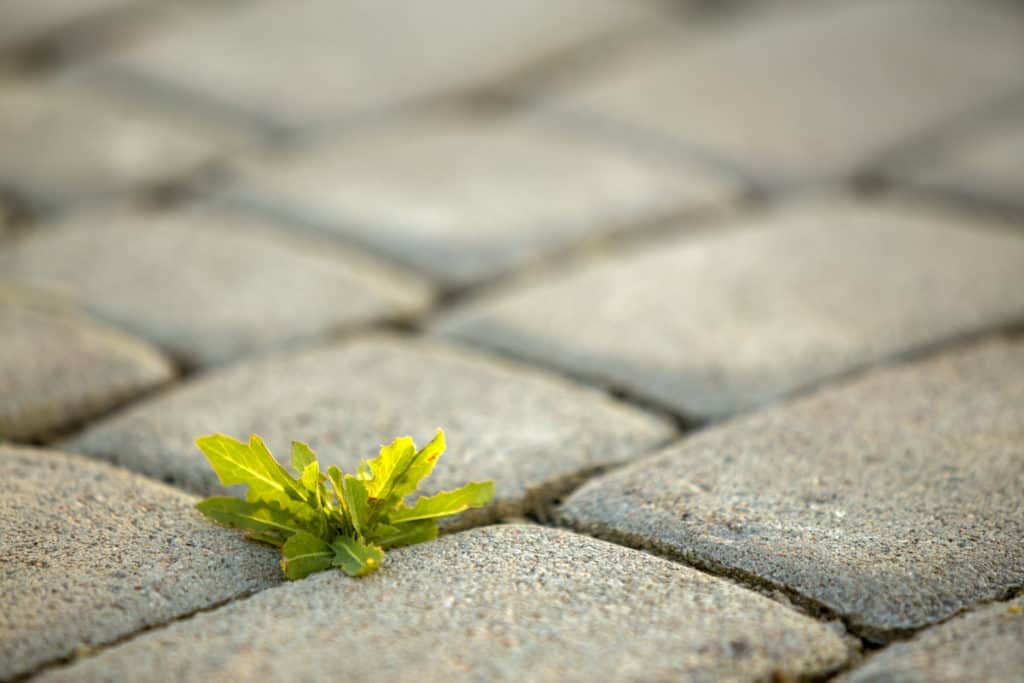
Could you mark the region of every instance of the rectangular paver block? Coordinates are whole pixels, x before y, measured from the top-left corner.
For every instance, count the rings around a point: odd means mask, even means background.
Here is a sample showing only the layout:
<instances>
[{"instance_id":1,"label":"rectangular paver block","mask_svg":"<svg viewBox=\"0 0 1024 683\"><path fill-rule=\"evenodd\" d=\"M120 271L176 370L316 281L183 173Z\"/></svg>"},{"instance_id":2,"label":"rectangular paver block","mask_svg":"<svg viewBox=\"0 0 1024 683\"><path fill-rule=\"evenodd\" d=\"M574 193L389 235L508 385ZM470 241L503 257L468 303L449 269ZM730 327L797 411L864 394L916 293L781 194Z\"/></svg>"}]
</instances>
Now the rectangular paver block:
<instances>
[{"instance_id":1,"label":"rectangular paver block","mask_svg":"<svg viewBox=\"0 0 1024 683\"><path fill-rule=\"evenodd\" d=\"M250 2L216 15L183 16L180 21L166 22L161 31L112 54L104 63L105 67L183 96L198 96L275 126L294 127L328 120L429 95L475 86L505 77L581 43L649 20L653 12L642 3L623 3L612 0L572 0L555 3L527 0L511 3L492 0L444 0L426 3L391 0L303 0L289 3Z\"/></svg>"},{"instance_id":2,"label":"rectangular paver block","mask_svg":"<svg viewBox=\"0 0 1024 683\"><path fill-rule=\"evenodd\" d=\"M833 630L768 599L724 581L639 552L562 531L528 526L501 526L475 530L391 552L381 570L364 579L349 579L337 571L325 572L143 636L40 678L41 683L135 678L151 681L194 680L330 681L343 674L346 680L417 681L428 683L447 681L753 681L779 677L820 675L841 665L847 657L843 641Z\"/></svg>"},{"instance_id":3,"label":"rectangular paver block","mask_svg":"<svg viewBox=\"0 0 1024 683\"><path fill-rule=\"evenodd\" d=\"M434 474L423 483L424 491L451 489L469 480L494 479L497 487L496 503L485 515L491 517L537 509L592 470L641 456L672 437L674 431L669 423L614 402L599 393L532 370L440 344L377 337L334 347L247 363L192 381L90 428L67 446L202 493L220 491L215 475L192 441L201 435L219 431L242 439L257 432L280 459L286 460L292 439L310 443L325 464L335 463L350 473L361 460L375 456L380 445L407 434L419 445L427 443L439 426L446 430L448 451Z\"/></svg>"},{"instance_id":4,"label":"rectangular paver block","mask_svg":"<svg viewBox=\"0 0 1024 683\"><path fill-rule=\"evenodd\" d=\"M646 54L626 61L597 81L553 98L567 106L589 110L662 135L683 145L722 155L748 167L767 183L853 172L895 145L1024 84L1024 12L1014 3L943 0L869 0L860 2L778 3L775 12L750 13L750 20L728 22L721 30L695 35L691 32L654 44Z\"/></svg>"},{"instance_id":5,"label":"rectangular paver block","mask_svg":"<svg viewBox=\"0 0 1024 683\"><path fill-rule=\"evenodd\" d=\"M156 189L186 180L212 162L215 154L213 145L187 129L154 118L148 112L121 99L104 96L85 84L67 80L31 81L0 78L0 186L20 194L25 202L47 208L68 203L103 199L137 190Z\"/></svg>"},{"instance_id":6,"label":"rectangular paver block","mask_svg":"<svg viewBox=\"0 0 1024 683\"><path fill-rule=\"evenodd\" d=\"M446 115L389 126L322 144L292 160L247 165L242 183L230 192L293 213L326 234L364 244L424 272L446 285L462 285L495 275L554 252L671 213L700 210L726 203L740 192L735 182L681 162L635 154L605 139L576 130L573 125L554 117L528 116L512 120Z\"/></svg>"},{"instance_id":7,"label":"rectangular paver block","mask_svg":"<svg viewBox=\"0 0 1024 683\"><path fill-rule=\"evenodd\" d=\"M1012 601L995 603L926 631L907 643L894 644L871 658L865 665L838 679L838 683L958 683L965 681L984 681L988 683L1019 683L1024 669L1024 597Z\"/></svg>"},{"instance_id":8,"label":"rectangular paver block","mask_svg":"<svg viewBox=\"0 0 1024 683\"><path fill-rule=\"evenodd\" d=\"M42 439L65 430L169 381L175 375L172 365L155 347L124 332L77 314L67 306L33 292L0 284L0 439L24 440Z\"/></svg>"},{"instance_id":9,"label":"rectangular paver block","mask_svg":"<svg viewBox=\"0 0 1024 683\"><path fill-rule=\"evenodd\" d=\"M912 158L904 167L890 173L890 178L901 184L1016 211L1024 216L1024 97L1017 106L1007 108L1000 117L979 125L961 136L922 148L916 164ZM1017 225L1024 225L1024 219L1019 219Z\"/></svg>"},{"instance_id":10,"label":"rectangular paver block","mask_svg":"<svg viewBox=\"0 0 1024 683\"><path fill-rule=\"evenodd\" d=\"M209 524L193 507L196 499L161 484L108 465L54 451L0 446L0 592L4 603L0 613L0 680L7 680L89 648L99 647L144 629L277 583L281 578L277 550L246 541L238 533ZM127 674L122 680L137 679Z\"/></svg>"},{"instance_id":11,"label":"rectangular paver block","mask_svg":"<svg viewBox=\"0 0 1024 683\"><path fill-rule=\"evenodd\" d=\"M576 266L553 276L508 287L456 309L433 325L435 333L502 350L623 391L699 420L718 418L773 401L841 373L946 339L1024 319L1024 240L1018 232L995 229L1001 225L897 204L861 204L822 200L741 218L720 229L669 239L643 249Z\"/></svg>"},{"instance_id":12,"label":"rectangular paver block","mask_svg":"<svg viewBox=\"0 0 1024 683\"><path fill-rule=\"evenodd\" d=\"M806 603L841 616L855 632L871 640L886 641L941 621L974 604L1001 598L1024 583L1024 358L1024 342L995 341L908 366L881 370L852 383L697 434L657 455L588 483L566 502L560 517L575 528L659 551L754 583L781 588Z\"/></svg>"},{"instance_id":13,"label":"rectangular paver block","mask_svg":"<svg viewBox=\"0 0 1024 683\"><path fill-rule=\"evenodd\" d=\"M72 295L89 311L158 344L186 366L205 366L222 363L247 354L294 344L341 329L401 317L422 310L429 303L430 291L419 279L380 264L359 253L295 236L254 216L210 207L197 207L159 214L126 211L78 213L57 225L41 229L6 250L0 250L0 270L19 281Z\"/></svg>"}]
</instances>

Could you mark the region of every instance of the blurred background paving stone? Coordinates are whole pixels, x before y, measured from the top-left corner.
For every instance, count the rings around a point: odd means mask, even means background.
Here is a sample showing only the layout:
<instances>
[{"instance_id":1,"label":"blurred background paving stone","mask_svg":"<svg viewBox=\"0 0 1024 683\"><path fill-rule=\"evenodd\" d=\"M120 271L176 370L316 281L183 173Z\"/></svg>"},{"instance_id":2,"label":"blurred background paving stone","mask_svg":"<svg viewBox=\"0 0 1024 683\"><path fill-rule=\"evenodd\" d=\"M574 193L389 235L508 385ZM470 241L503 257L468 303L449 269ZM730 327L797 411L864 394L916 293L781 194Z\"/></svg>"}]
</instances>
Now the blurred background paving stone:
<instances>
[{"instance_id":1,"label":"blurred background paving stone","mask_svg":"<svg viewBox=\"0 0 1024 683\"><path fill-rule=\"evenodd\" d=\"M833 630L768 599L727 582L639 552L557 530L531 526L501 526L473 530L389 553L383 569L364 579L351 579L336 571L323 572L153 632L40 678L41 683L129 678L152 681L204 680L335 681L340 670L351 680L443 682L455 680L494 681L745 681L820 675L840 667L848 657L842 640Z\"/></svg>"},{"instance_id":2,"label":"blurred background paving stone","mask_svg":"<svg viewBox=\"0 0 1024 683\"><path fill-rule=\"evenodd\" d=\"M999 599L1024 585L1024 341L993 341L909 366L880 370L848 385L829 389L806 399L702 432L659 454L592 481L570 497L557 515L576 529L636 546L653 548L696 565L778 587L843 617L855 632L871 640L883 642L950 617L978 603Z\"/></svg>"},{"instance_id":3,"label":"blurred background paving stone","mask_svg":"<svg viewBox=\"0 0 1024 683\"><path fill-rule=\"evenodd\" d=\"M130 80L179 92L184 97L208 99L243 116L261 117L270 127L296 128L413 99L475 86L510 75L585 42L653 20L653 5L605 0L570 0L557 3L533 0L510 3L493 0L445 0L429 3L408 3L397 0L300 0L285 4L263 0L238 6L236 10L207 16L185 16L102 60L100 68Z\"/></svg>"},{"instance_id":4,"label":"blurred background paving stone","mask_svg":"<svg viewBox=\"0 0 1024 683\"><path fill-rule=\"evenodd\" d=\"M556 275L508 287L456 309L433 325L437 334L487 346L621 390L696 419L718 418L763 404L842 373L929 344L1024 319L1024 238L987 222L895 204L873 205L824 200L794 205L736 222L732 227L675 238L618 257L577 266Z\"/></svg>"},{"instance_id":5,"label":"blurred background paving stone","mask_svg":"<svg viewBox=\"0 0 1024 683\"><path fill-rule=\"evenodd\" d=\"M192 507L196 499L158 483L107 465L53 451L0 446L0 592L4 603L0 615L0 681L24 674L42 665L74 654L81 649L100 646L140 630L280 582L277 550L246 541L239 533L210 524Z\"/></svg>"},{"instance_id":6,"label":"blurred background paving stone","mask_svg":"<svg viewBox=\"0 0 1024 683\"><path fill-rule=\"evenodd\" d=\"M120 10L145 4L139 0L0 0L0 53L30 46L33 41L50 38L56 33L77 23ZM0 94L0 103L4 99Z\"/></svg>"},{"instance_id":7,"label":"blurred background paving stone","mask_svg":"<svg viewBox=\"0 0 1024 683\"><path fill-rule=\"evenodd\" d=\"M1024 667L1024 598L1011 601L992 604L924 632L909 642L896 644L872 657L864 666L838 679L837 683L955 683L966 681L984 681L988 683L1019 683Z\"/></svg>"},{"instance_id":8,"label":"blurred background paving stone","mask_svg":"<svg viewBox=\"0 0 1024 683\"><path fill-rule=\"evenodd\" d=\"M498 274L582 240L612 233L630 224L689 209L694 210L724 204L740 192L735 182L677 161L633 155L610 141L580 133L571 125L543 117L483 119L450 114L371 130L353 139L346 136L333 144L321 144L290 161L247 165L241 185L230 193L294 214L328 234L358 242L419 269L445 285L463 285Z\"/></svg>"},{"instance_id":9,"label":"blurred background paving stone","mask_svg":"<svg viewBox=\"0 0 1024 683\"><path fill-rule=\"evenodd\" d=\"M730 22L723 30L654 42L646 55L639 54L607 70L604 77L551 97L564 106L587 110L648 130L659 132L683 145L724 156L754 171L767 183L855 172L890 147L1024 84L1024 13L1012 2L940 0L871 1L781 4L773 15L762 11L751 22Z\"/></svg>"},{"instance_id":10,"label":"blurred background paving stone","mask_svg":"<svg viewBox=\"0 0 1024 683\"><path fill-rule=\"evenodd\" d=\"M1005 115L987 125L977 127L961 137L943 144L932 145L923 152L921 160L891 174L896 182L1002 208L1015 210L1024 215L1024 96L1020 103L1006 111Z\"/></svg>"},{"instance_id":11,"label":"blurred background paving stone","mask_svg":"<svg viewBox=\"0 0 1024 683\"><path fill-rule=\"evenodd\" d=\"M159 189L191 177L212 163L214 151L211 145L181 128L172 127L156 120L138 107L118 98L104 97L87 86L67 80L33 81L0 77L0 189L19 196L30 207L49 208L67 203L102 199L132 191Z\"/></svg>"},{"instance_id":12,"label":"blurred background paving stone","mask_svg":"<svg viewBox=\"0 0 1024 683\"><path fill-rule=\"evenodd\" d=\"M68 308L21 289L0 284L0 439L23 440L42 439L65 430L171 380L174 373L170 364L154 347L123 332L76 314Z\"/></svg>"},{"instance_id":13,"label":"blurred background paving stone","mask_svg":"<svg viewBox=\"0 0 1024 683\"><path fill-rule=\"evenodd\" d=\"M162 214L149 214L126 211L79 213L59 225L42 228L0 252L0 271L20 281L61 292L77 299L85 309L156 343L186 366L206 366L316 337L343 328L408 315L425 307L431 297L426 287L417 280L346 249L301 239L254 216L207 207L195 207Z\"/></svg>"},{"instance_id":14,"label":"blurred background paving stone","mask_svg":"<svg viewBox=\"0 0 1024 683\"><path fill-rule=\"evenodd\" d=\"M445 429L449 448L443 464L423 485L430 492L456 487L469 480L495 479L497 487L496 503L483 517L516 514L545 502L593 469L630 460L666 442L675 432L668 423L613 401L599 393L529 369L435 343L375 337L338 346L248 363L197 379L91 427L66 446L202 493L217 492L220 484L193 441L201 435L219 431L245 440L253 432L263 436L274 454L286 460L292 439L310 443L324 461L352 471L361 459L374 457L381 444L406 434L423 446L440 426Z\"/></svg>"}]
</instances>

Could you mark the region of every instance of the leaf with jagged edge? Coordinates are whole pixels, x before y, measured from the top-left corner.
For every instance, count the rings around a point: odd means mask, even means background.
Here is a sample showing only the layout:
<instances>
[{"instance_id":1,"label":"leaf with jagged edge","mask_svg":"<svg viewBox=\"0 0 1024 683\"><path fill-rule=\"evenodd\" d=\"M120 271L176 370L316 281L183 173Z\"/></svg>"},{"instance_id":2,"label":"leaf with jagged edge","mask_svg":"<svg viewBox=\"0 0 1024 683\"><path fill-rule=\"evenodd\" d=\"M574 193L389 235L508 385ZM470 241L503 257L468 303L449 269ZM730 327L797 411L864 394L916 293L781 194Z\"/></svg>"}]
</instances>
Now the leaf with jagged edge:
<instances>
[{"instance_id":1,"label":"leaf with jagged edge","mask_svg":"<svg viewBox=\"0 0 1024 683\"><path fill-rule=\"evenodd\" d=\"M399 524L395 526L384 524L379 524L374 527L370 536L367 540L382 547L386 550L397 547L419 543L435 539L438 535L438 527L435 519L425 519Z\"/></svg>"},{"instance_id":2,"label":"leaf with jagged edge","mask_svg":"<svg viewBox=\"0 0 1024 683\"><path fill-rule=\"evenodd\" d=\"M397 478L388 498L391 503L397 504L408 495L414 492L422 480L430 475L440 457L446 448L445 437L443 430L439 428L432 440L416 453L408 468Z\"/></svg>"},{"instance_id":3,"label":"leaf with jagged edge","mask_svg":"<svg viewBox=\"0 0 1024 683\"><path fill-rule=\"evenodd\" d=\"M261 501L251 502L228 496L208 498L196 504L197 509L212 520L224 526L287 536L300 532L309 532L313 520L299 518L272 503Z\"/></svg>"},{"instance_id":4,"label":"leaf with jagged edge","mask_svg":"<svg viewBox=\"0 0 1024 683\"><path fill-rule=\"evenodd\" d=\"M319 464L315 459L305 467L300 482L310 497L309 506L315 510L315 518L319 520L318 529L316 535L322 537L328 537L329 513L328 509L325 505L326 492L322 482L322 476L319 470Z\"/></svg>"},{"instance_id":5,"label":"leaf with jagged edge","mask_svg":"<svg viewBox=\"0 0 1024 683\"><path fill-rule=\"evenodd\" d=\"M268 500L305 502L306 498L296 482L274 459L258 436L252 435L248 444L223 434L214 434L197 438L196 445L206 457L223 486L248 485L247 500Z\"/></svg>"},{"instance_id":6,"label":"leaf with jagged edge","mask_svg":"<svg viewBox=\"0 0 1024 683\"><path fill-rule=\"evenodd\" d=\"M301 475L309 464L318 461L317 454L305 443L297 441L292 441L291 446L291 466L295 473Z\"/></svg>"},{"instance_id":7,"label":"leaf with jagged edge","mask_svg":"<svg viewBox=\"0 0 1024 683\"><path fill-rule=\"evenodd\" d=\"M342 525L344 531L350 530L351 524L348 518L348 514L343 492L344 486L344 475L341 469L335 465L330 465L327 472L327 477L333 491L337 506L331 509L331 515L338 525Z\"/></svg>"},{"instance_id":8,"label":"leaf with jagged edge","mask_svg":"<svg viewBox=\"0 0 1024 683\"><path fill-rule=\"evenodd\" d=\"M412 462L416 454L415 444L410 437L402 437L394 440L391 444L382 446L377 457L365 462L364 473L368 473L369 477L366 481L366 486L369 497L382 500L387 498L398 478L404 474Z\"/></svg>"},{"instance_id":9,"label":"leaf with jagged edge","mask_svg":"<svg viewBox=\"0 0 1024 683\"><path fill-rule=\"evenodd\" d=\"M352 475L345 475L342 491L348 518L357 536L364 537L370 513L369 498L364 481Z\"/></svg>"},{"instance_id":10,"label":"leaf with jagged edge","mask_svg":"<svg viewBox=\"0 0 1024 683\"><path fill-rule=\"evenodd\" d=\"M274 477L284 486L287 497L298 502L309 502L311 498L304 489L299 481L288 472L273 456L260 437L252 433L249 444L251 450L258 455L260 460L267 463L267 467ZM247 499L253 500L251 489Z\"/></svg>"},{"instance_id":11,"label":"leaf with jagged edge","mask_svg":"<svg viewBox=\"0 0 1024 683\"><path fill-rule=\"evenodd\" d=\"M330 568L333 564L336 552L327 542L313 535L300 531L289 538L282 547L283 558L280 563L281 568L288 579L300 579L312 573Z\"/></svg>"},{"instance_id":12,"label":"leaf with jagged edge","mask_svg":"<svg viewBox=\"0 0 1024 683\"><path fill-rule=\"evenodd\" d=\"M491 480L483 482L471 482L458 489L442 492L432 496L419 498L412 507L402 507L390 512L386 521L393 525L397 523L418 520L439 518L457 514L471 508L483 507L490 503L494 496L494 484Z\"/></svg>"},{"instance_id":13,"label":"leaf with jagged edge","mask_svg":"<svg viewBox=\"0 0 1024 683\"><path fill-rule=\"evenodd\" d=\"M334 539L331 545L335 552L333 565L339 567L347 574L354 577L363 576L379 568L383 560L383 549L375 545L363 543L355 537L339 536Z\"/></svg>"}]
</instances>

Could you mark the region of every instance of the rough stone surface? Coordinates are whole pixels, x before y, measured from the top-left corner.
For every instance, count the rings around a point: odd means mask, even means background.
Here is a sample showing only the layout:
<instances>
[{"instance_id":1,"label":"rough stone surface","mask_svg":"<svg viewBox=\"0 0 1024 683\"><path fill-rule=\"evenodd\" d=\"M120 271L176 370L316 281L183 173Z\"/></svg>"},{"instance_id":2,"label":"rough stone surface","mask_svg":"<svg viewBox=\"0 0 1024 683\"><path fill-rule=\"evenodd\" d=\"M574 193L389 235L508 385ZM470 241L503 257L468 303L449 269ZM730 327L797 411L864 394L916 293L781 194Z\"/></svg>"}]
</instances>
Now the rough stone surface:
<instances>
[{"instance_id":1,"label":"rough stone surface","mask_svg":"<svg viewBox=\"0 0 1024 683\"><path fill-rule=\"evenodd\" d=\"M953 144L946 146L941 154L928 154L926 159L902 173L897 174L897 178L916 186L983 202L1024 211L1024 104L1008 113L1003 120L975 131Z\"/></svg>"},{"instance_id":2,"label":"rough stone surface","mask_svg":"<svg viewBox=\"0 0 1024 683\"><path fill-rule=\"evenodd\" d=\"M493 275L580 241L622 230L624 225L683 210L724 203L739 190L734 183L676 161L633 155L604 139L580 133L567 123L535 117L520 120L444 118L389 127L329 146L321 146L291 162L252 165L239 193L283 206L325 232L365 244L427 273L444 284L460 285Z\"/></svg>"},{"instance_id":3,"label":"rough stone surface","mask_svg":"<svg viewBox=\"0 0 1024 683\"><path fill-rule=\"evenodd\" d=\"M105 198L131 190L157 188L188 177L213 159L213 147L185 129L158 122L142 110L119 99L102 96L85 85L67 81L30 82L0 78L0 186L22 195L26 202L46 207L63 203ZM21 3L44 6L49 3Z\"/></svg>"},{"instance_id":4,"label":"rough stone surface","mask_svg":"<svg viewBox=\"0 0 1024 683\"><path fill-rule=\"evenodd\" d=\"M51 671L40 682L109 680L127 676L151 681L202 680L335 681L340 670L352 680L424 681L736 681L767 680L772 676L820 674L840 666L847 657L842 640L828 627L735 585L645 554L562 531L528 526L502 526L475 530L389 553L383 569L360 581L332 571L262 593L250 599L143 636L66 669Z\"/></svg>"},{"instance_id":5,"label":"rough stone surface","mask_svg":"<svg viewBox=\"0 0 1024 683\"><path fill-rule=\"evenodd\" d=\"M0 0L0 16L3 20L0 24L0 51L28 46L35 40L48 37L54 32L73 24L100 14L142 3L137 0L46 0L42 2L36 2L21 0ZM0 103L4 99L0 94Z\"/></svg>"},{"instance_id":6,"label":"rough stone surface","mask_svg":"<svg viewBox=\"0 0 1024 683\"><path fill-rule=\"evenodd\" d=\"M600 82L585 84L562 99L563 104L590 110L667 135L684 145L724 156L757 172L767 182L854 171L890 147L1024 84L1024 17L1012 3L921 0L894 3L887 0L871 0L863 2L781 3L773 15L763 11L751 22L734 22L717 32L667 41L607 72Z\"/></svg>"},{"instance_id":7,"label":"rough stone surface","mask_svg":"<svg viewBox=\"0 0 1024 683\"><path fill-rule=\"evenodd\" d=\"M646 21L652 12L642 5L608 0L573 0L556 3L528 0L513 3L475 0L447 0L427 4L380 0L304 0L283 5L278 3L248 3L216 16L193 16L165 25L163 32L115 53L106 62L107 68L216 101L240 114L257 117L275 126L298 126L499 79L590 39Z\"/></svg>"},{"instance_id":8,"label":"rough stone surface","mask_svg":"<svg viewBox=\"0 0 1024 683\"><path fill-rule=\"evenodd\" d=\"M174 371L165 358L151 346L118 330L85 318L24 291L0 285L0 438L16 440L41 439L75 425L171 379Z\"/></svg>"},{"instance_id":9,"label":"rough stone surface","mask_svg":"<svg viewBox=\"0 0 1024 683\"><path fill-rule=\"evenodd\" d=\"M1024 650L1020 646L1024 639L1024 598L1013 601L993 604L929 630L908 642L894 645L871 658L866 665L839 679L838 683L957 683L970 680L991 683L1018 683L1024 670Z\"/></svg>"},{"instance_id":10,"label":"rough stone surface","mask_svg":"<svg viewBox=\"0 0 1024 683\"><path fill-rule=\"evenodd\" d=\"M248 542L239 533L210 524L192 507L196 499L150 480L106 465L52 451L0 446L0 592L4 603L0 615L0 681L23 674L42 665L115 640L139 630L280 582L277 550Z\"/></svg>"},{"instance_id":11,"label":"rough stone surface","mask_svg":"<svg viewBox=\"0 0 1024 683\"><path fill-rule=\"evenodd\" d=\"M1016 232L988 228L989 224L900 205L862 205L826 201L791 205L773 213L758 215L718 231L687 235L636 252L582 266L532 284L512 287L456 310L434 326L437 333L497 348L605 384L696 418L716 418L765 403L838 374L931 343L1024 318L1024 242Z\"/></svg>"},{"instance_id":12,"label":"rough stone surface","mask_svg":"<svg viewBox=\"0 0 1024 683\"><path fill-rule=\"evenodd\" d=\"M127 212L77 214L59 226L37 231L0 254L0 269L10 276L42 288L59 289L78 299L86 309L160 345L187 366L221 363L242 355L292 344L336 330L414 312L427 305L429 294L421 283L339 247L303 240L251 216L209 208L199 208L155 215Z\"/></svg>"},{"instance_id":13,"label":"rough stone surface","mask_svg":"<svg viewBox=\"0 0 1024 683\"><path fill-rule=\"evenodd\" d=\"M614 402L600 394L530 370L437 344L386 338L372 339L244 365L196 380L90 428L67 446L203 493L218 491L219 483L192 441L199 435L219 431L242 439L254 432L264 437L272 451L285 460L291 440L307 441L325 461L351 471L359 460L375 456L380 444L408 434L420 445L432 438L437 427L445 428L449 448L442 464L423 486L428 491L452 488L470 480L495 479L498 497L490 516L516 513L541 502L592 469L637 458L672 437L669 424Z\"/></svg>"},{"instance_id":14,"label":"rough stone surface","mask_svg":"<svg viewBox=\"0 0 1024 683\"><path fill-rule=\"evenodd\" d=\"M666 552L689 562L778 587L843 617L853 630L870 639L884 641L947 618L972 605L1001 598L1024 583L1024 341L994 341L914 365L878 371L854 383L703 432L658 455L591 482L572 496L559 513L563 520L581 530Z\"/></svg>"}]
</instances>

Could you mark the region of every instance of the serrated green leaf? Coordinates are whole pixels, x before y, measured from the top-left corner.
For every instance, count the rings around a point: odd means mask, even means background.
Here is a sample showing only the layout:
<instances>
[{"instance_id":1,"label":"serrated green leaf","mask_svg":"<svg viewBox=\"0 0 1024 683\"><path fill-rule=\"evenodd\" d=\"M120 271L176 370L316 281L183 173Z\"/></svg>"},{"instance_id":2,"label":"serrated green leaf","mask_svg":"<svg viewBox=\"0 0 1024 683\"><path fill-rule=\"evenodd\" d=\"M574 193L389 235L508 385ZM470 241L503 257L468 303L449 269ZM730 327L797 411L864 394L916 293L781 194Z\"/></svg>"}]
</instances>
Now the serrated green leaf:
<instances>
[{"instance_id":1,"label":"serrated green leaf","mask_svg":"<svg viewBox=\"0 0 1024 683\"><path fill-rule=\"evenodd\" d=\"M223 434L213 434L196 439L196 445L207 458L223 486L242 485L248 486L247 499L251 501L260 500L278 500L289 499L303 502L306 498L299 490L296 482L274 459L258 436L252 435L248 444Z\"/></svg>"},{"instance_id":2,"label":"serrated green leaf","mask_svg":"<svg viewBox=\"0 0 1024 683\"><path fill-rule=\"evenodd\" d=\"M311 497L311 502L319 509L323 504L320 485L321 481L321 477L318 462L314 460L307 465L301 474L300 483L306 491Z\"/></svg>"},{"instance_id":3,"label":"serrated green leaf","mask_svg":"<svg viewBox=\"0 0 1024 683\"><path fill-rule=\"evenodd\" d=\"M408 437L402 437L394 440L390 445L382 446L377 457L364 463L371 477L366 482L366 486L369 497L379 499L386 499L390 493L397 479L405 473L415 457L416 453L415 443Z\"/></svg>"},{"instance_id":4,"label":"serrated green leaf","mask_svg":"<svg viewBox=\"0 0 1024 683\"><path fill-rule=\"evenodd\" d=\"M308 445L302 442L293 441L291 445L291 466L295 473L301 475L305 470L308 465L318 460L317 456Z\"/></svg>"},{"instance_id":5,"label":"serrated green leaf","mask_svg":"<svg viewBox=\"0 0 1024 683\"><path fill-rule=\"evenodd\" d=\"M347 514L347 518L358 536L363 536L369 519L370 511L368 502L369 498L365 482L352 475L345 475L343 485L343 497Z\"/></svg>"},{"instance_id":6,"label":"serrated green leaf","mask_svg":"<svg viewBox=\"0 0 1024 683\"><path fill-rule=\"evenodd\" d=\"M224 496L207 498L196 505L197 509L211 519L225 526L252 530L260 532L269 532L282 534L288 536L300 532L308 532L310 520L298 519L291 513L278 507L274 503L245 501L232 497Z\"/></svg>"},{"instance_id":7,"label":"serrated green leaf","mask_svg":"<svg viewBox=\"0 0 1024 683\"><path fill-rule=\"evenodd\" d=\"M368 540L386 549L419 543L435 539L438 534L437 522L433 519L428 519L403 523L397 525L379 524L374 528Z\"/></svg>"},{"instance_id":8,"label":"serrated green leaf","mask_svg":"<svg viewBox=\"0 0 1024 683\"><path fill-rule=\"evenodd\" d=\"M279 548L284 544L288 537L284 534L279 532L265 531L259 531L251 529L245 529L244 533L246 537L252 540L269 544Z\"/></svg>"},{"instance_id":9,"label":"serrated green leaf","mask_svg":"<svg viewBox=\"0 0 1024 683\"><path fill-rule=\"evenodd\" d=\"M280 564L282 569L288 579L300 579L314 572L325 570L331 567L336 553L329 544L321 539L301 531L291 536L284 544L282 548L283 557Z\"/></svg>"},{"instance_id":10,"label":"serrated green leaf","mask_svg":"<svg viewBox=\"0 0 1024 683\"><path fill-rule=\"evenodd\" d=\"M383 560L383 549L375 545L363 543L355 538L344 536L337 536L331 545L335 552L333 565L340 568L347 574L354 577L363 576L379 568Z\"/></svg>"},{"instance_id":11,"label":"serrated green leaf","mask_svg":"<svg viewBox=\"0 0 1024 683\"><path fill-rule=\"evenodd\" d=\"M494 484L491 480L484 482L471 482L456 490L442 492L430 497L420 497L412 508L403 507L391 512L386 521L392 525L403 522L444 517L460 513L470 508L482 507L490 503L494 495Z\"/></svg>"},{"instance_id":12,"label":"serrated green leaf","mask_svg":"<svg viewBox=\"0 0 1024 683\"><path fill-rule=\"evenodd\" d=\"M311 498L302 487L299 481L288 472L273 456L259 436L251 434L249 445L251 450L261 461L266 463L267 468L271 475L284 487L284 493L288 498L300 502L308 502ZM254 499L251 494L247 496L250 500ZM273 500L276 495L268 499Z\"/></svg>"},{"instance_id":13,"label":"serrated green leaf","mask_svg":"<svg viewBox=\"0 0 1024 683\"><path fill-rule=\"evenodd\" d=\"M443 430L438 429L434 438L416 453L408 468L397 478L390 492L390 499L394 502L399 502L406 496L414 492L422 480L431 474L433 469L446 447L445 438Z\"/></svg>"}]
</instances>

